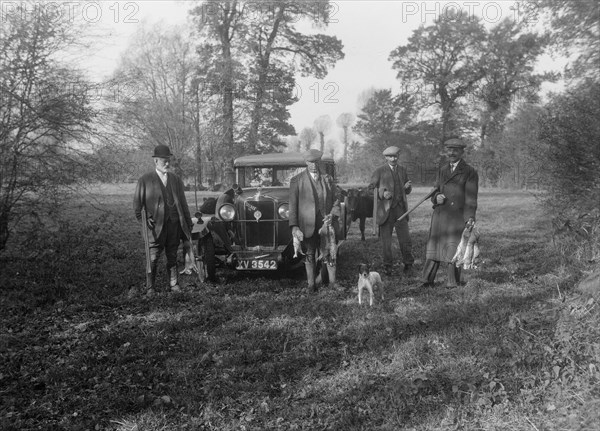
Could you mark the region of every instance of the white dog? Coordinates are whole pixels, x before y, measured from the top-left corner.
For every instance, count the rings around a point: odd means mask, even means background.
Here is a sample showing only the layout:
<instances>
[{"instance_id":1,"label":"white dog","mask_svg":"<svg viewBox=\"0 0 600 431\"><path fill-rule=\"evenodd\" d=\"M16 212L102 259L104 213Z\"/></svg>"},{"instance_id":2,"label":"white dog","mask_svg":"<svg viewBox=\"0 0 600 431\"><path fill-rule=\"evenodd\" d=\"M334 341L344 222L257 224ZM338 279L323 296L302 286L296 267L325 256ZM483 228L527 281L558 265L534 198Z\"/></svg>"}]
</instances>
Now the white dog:
<instances>
[{"instance_id":1,"label":"white dog","mask_svg":"<svg viewBox=\"0 0 600 431\"><path fill-rule=\"evenodd\" d=\"M362 304L362 291L366 288L369 293L369 305L372 306L373 304L374 292L374 288L379 288L381 292L381 299L384 300L384 285L379 274L379 273L369 270L369 266L366 264L360 264L359 267L358 292L358 300L359 304Z\"/></svg>"}]
</instances>

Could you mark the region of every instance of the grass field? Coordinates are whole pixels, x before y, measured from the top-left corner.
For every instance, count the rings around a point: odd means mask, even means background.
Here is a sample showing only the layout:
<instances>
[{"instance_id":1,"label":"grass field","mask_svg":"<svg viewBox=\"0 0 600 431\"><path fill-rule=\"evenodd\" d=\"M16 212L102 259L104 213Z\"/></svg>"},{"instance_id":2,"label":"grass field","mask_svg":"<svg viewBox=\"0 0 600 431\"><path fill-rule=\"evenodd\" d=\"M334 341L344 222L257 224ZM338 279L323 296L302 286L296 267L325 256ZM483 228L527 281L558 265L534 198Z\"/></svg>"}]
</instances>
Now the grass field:
<instances>
[{"instance_id":1,"label":"grass field","mask_svg":"<svg viewBox=\"0 0 600 431\"><path fill-rule=\"evenodd\" d=\"M192 277L184 277L182 294L163 293L153 298L127 299L127 290L144 282L144 256L142 239L132 213L132 185L98 187L89 195L73 202L67 214L47 230L41 230L28 243L0 256L0 429L5 430L537 430L591 430L600 428L600 329L597 291L574 288L579 274L563 266L553 248L550 224L530 192L499 190L480 190L478 218L480 224L483 265L467 274L468 285L452 290L444 290L442 270L434 289L420 290L418 278L386 277L387 299L372 306L359 306L356 297L356 265L363 262L381 265L381 248L368 219L367 240L361 243L357 226L352 225L348 240L340 247L339 268L340 290L323 289L315 296L306 295L303 273L268 275L218 272L220 283L197 285ZM410 217L417 272L421 270L432 205L425 203ZM418 187L410 197L409 206L428 191ZM163 267L158 279L167 282ZM194 207L193 191L187 201Z\"/></svg>"}]
</instances>

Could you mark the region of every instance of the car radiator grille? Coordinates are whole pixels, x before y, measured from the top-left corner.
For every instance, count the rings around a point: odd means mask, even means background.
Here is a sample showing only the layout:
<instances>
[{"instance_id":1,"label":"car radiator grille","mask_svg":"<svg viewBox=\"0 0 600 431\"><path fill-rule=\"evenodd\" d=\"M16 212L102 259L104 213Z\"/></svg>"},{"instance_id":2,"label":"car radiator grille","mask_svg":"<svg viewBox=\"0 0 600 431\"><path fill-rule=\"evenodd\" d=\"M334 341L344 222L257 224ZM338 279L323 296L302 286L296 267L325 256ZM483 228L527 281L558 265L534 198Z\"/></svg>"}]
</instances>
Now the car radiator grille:
<instances>
[{"instance_id":1,"label":"car radiator grille","mask_svg":"<svg viewBox=\"0 0 600 431\"><path fill-rule=\"evenodd\" d=\"M245 229L246 247L254 247L258 246L267 247L275 247L275 206L274 201L247 201L245 208ZM261 217L257 223L255 215L256 210L260 211Z\"/></svg>"}]
</instances>

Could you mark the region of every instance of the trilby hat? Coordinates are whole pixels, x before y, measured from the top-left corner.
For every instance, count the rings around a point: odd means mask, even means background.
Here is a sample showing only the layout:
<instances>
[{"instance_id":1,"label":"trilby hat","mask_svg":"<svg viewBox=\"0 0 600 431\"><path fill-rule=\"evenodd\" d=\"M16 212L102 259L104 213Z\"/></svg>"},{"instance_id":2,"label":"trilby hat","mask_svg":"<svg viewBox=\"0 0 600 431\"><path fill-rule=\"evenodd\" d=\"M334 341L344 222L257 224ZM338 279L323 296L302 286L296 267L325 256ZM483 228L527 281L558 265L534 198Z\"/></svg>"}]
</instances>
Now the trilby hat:
<instances>
[{"instance_id":1,"label":"trilby hat","mask_svg":"<svg viewBox=\"0 0 600 431\"><path fill-rule=\"evenodd\" d=\"M322 152L316 149L310 149L303 153L304 160L307 162L313 162L313 163L320 160L323 154Z\"/></svg>"},{"instance_id":2,"label":"trilby hat","mask_svg":"<svg viewBox=\"0 0 600 431\"><path fill-rule=\"evenodd\" d=\"M152 157L167 158L171 158L172 154L169 147L166 145L160 144L154 148L154 152Z\"/></svg>"},{"instance_id":3,"label":"trilby hat","mask_svg":"<svg viewBox=\"0 0 600 431\"><path fill-rule=\"evenodd\" d=\"M398 155L399 151L400 153L400 148L399 148L396 146L389 146L383 151L383 155L386 156Z\"/></svg>"}]
</instances>

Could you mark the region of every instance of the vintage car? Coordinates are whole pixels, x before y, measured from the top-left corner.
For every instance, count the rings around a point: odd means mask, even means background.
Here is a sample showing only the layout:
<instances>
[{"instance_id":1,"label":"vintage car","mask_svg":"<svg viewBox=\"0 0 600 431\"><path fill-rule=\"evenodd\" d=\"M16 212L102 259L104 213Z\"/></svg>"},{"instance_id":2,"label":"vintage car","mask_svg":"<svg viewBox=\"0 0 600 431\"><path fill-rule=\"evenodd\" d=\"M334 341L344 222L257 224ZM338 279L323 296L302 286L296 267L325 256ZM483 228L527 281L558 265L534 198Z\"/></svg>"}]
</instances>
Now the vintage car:
<instances>
[{"instance_id":1,"label":"vintage car","mask_svg":"<svg viewBox=\"0 0 600 431\"><path fill-rule=\"evenodd\" d=\"M207 280L215 280L215 267L223 267L243 271L269 271L296 268L304 264L304 256L299 254L295 257L289 221L289 187L291 178L304 170L306 165L301 153L292 152L244 156L234 160L236 183L219 197L214 204L214 214L197 214L194 234L198 241L198 256L203 264ZM322 165L325 171L335 179L335 165L332 157L322 157ZM342 217L340 217L340 229L345 239L346 227L345 203L341 201Z\"/></svg>"}]
</instances>

